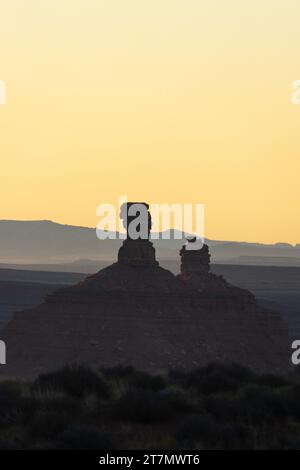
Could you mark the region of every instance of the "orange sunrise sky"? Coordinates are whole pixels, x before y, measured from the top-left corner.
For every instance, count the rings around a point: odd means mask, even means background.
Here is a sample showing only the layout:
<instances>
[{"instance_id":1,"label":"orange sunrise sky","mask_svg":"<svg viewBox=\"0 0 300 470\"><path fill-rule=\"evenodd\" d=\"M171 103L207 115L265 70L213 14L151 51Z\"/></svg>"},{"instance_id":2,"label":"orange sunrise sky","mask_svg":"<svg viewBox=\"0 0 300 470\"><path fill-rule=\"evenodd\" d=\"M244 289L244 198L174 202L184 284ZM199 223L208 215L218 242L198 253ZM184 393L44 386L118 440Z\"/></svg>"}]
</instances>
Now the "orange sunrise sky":
<instances>
[{"instance_id":1,"label":"orange sunrise sky","mask_svg":"<svg viewBox=\"0 0 300 470\"><path fill-rule=\"evenodd\" d=\"M9 0L0 4L0 77L7 85L7 104L0 106L0 160L1 164L0 219L48 219L65 224L97 226L96 209L100 203L117 203L119 195L127 195L129 200L147 201L151 203L205 203L205 235L213 239L300 243L300 138L300 107L291 103L292 82L300 77L300 0L226 0L127 0Z\"/></svg>"}]
</instances>

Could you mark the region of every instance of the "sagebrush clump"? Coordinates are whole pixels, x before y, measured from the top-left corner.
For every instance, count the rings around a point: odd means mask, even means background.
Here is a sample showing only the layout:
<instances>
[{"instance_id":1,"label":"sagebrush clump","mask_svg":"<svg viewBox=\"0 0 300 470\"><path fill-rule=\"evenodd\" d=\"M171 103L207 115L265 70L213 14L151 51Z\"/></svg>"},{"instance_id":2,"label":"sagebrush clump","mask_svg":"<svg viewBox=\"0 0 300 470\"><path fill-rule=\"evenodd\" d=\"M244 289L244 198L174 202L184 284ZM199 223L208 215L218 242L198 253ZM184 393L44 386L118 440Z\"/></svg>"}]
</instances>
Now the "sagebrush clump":
<instances>
[{"instance_id":1,"label":"sagebrush clump","mask_svg":"<svg viewBox=\"0 0 300 470\"><path fill-rule=\"evenodd\" d=\"M32 382L10 380L0 381L0 449L161 449L165 450L180 449L300 449L300 376L296 371L288 376L258 375L241 366L213 364L187 372L176 369L162 375L150 375L130 367L119 367L98 370L75 364L40 376Z\"/></svg>"}]
</instances>

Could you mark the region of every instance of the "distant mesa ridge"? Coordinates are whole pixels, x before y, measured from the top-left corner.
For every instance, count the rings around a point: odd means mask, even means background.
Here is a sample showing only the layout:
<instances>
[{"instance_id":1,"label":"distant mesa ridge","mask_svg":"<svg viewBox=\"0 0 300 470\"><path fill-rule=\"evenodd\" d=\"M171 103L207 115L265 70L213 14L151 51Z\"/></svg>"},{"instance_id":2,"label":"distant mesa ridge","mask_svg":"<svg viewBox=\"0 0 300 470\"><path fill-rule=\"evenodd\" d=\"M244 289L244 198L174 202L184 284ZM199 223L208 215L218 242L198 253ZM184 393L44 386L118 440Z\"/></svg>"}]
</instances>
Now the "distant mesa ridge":
<instances>
[{"instance_id":1,"label":"distant mesa ridge","mask_svg":"<svg viewBox=\"0 0 300 470\"><path fill-rule=\"evenodd\" d=\"M0 371L6 375L33 376L69 363L77 362L97 367L101 366L130 365L152 372L171 368L191 368L204 365L211 362L240 363L259 372L281 372L287 370L289 363L289 346L287 328L277 313L259 306L254 297L249 291L232 286L225 279L210 272L210 255L208 246L204 244L200 250L189 250L187 244L180 250L181 262L181 272L176 276L158 264L153 243L148 239L133 240L129 238L123 241L118 253L118 261L74 286L61 289L48 296L42 304L29 310L16 314L14 319L3 329L2 336L7 345L7 366ZM149 218L149 233L151 226L151 218Z\"/></svg>"},{"instance_id":2,"label":"distant mesa ridge","mask_svg":"<svg viewBox=\"0 0 300 470\"><path fill-rule=\"evenodd\" d=\"M0 220L0 263L11 264L63 264L85 259L112 262L118 249L120 248L122 241L118 239L99 240L95 233L95 228L80 227L59 224L49 221L9 221ZM253 264L253 257L256 264L293 265L300 265L300 245L294 246L282 243L276 244L270 244L209 240L205 239L212 256L212 263L234 263ZM160 233L160 238L152 241L159 259L176 260L182 244L182 233L171 229L171 240L163 240ZM175 239L174 234L181 237L181 239Z\"/></svg>"}]
</instances>

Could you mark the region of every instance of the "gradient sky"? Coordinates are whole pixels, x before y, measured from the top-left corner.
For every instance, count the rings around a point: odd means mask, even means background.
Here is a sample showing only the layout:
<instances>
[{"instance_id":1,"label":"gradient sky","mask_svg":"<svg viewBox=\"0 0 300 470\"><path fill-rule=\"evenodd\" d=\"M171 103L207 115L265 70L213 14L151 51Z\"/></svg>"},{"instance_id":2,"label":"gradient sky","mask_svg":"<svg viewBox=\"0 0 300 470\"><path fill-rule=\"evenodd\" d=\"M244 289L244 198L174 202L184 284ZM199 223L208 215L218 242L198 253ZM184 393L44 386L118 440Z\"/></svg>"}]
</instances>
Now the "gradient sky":
<instances>
[{"instance_id":1,"label":"gradient sky","mask_svg":"<svg viewBox=\"0 0 300 470\"><path fill-rule=\"evenodd\" d=\"M291 105L291 82L300 78L300 0L8 0L0 0L0 78L7 82L7 104L0 107L0 158L1 164L0 219L49 219L68 224L96 226L96 207L103 202L117 203L119 195L127 195L129 199L161 203L204 203L206 208L205 233L209 238L269 242L282 241L300 243L300 106Z\"/></svg>"}]
</instances>

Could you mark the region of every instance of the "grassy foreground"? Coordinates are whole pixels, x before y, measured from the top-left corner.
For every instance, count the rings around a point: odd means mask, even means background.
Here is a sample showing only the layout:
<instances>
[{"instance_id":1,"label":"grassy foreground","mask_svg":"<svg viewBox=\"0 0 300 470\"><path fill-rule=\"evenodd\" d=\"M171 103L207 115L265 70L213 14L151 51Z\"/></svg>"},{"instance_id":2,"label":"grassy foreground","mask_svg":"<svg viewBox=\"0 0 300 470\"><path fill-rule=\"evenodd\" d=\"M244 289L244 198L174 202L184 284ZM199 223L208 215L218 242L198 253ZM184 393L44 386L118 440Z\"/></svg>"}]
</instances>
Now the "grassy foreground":
<instances>
[{"instance_id":1,"label":"grassy foreground","mask_svg":"<svg viewBox=\"0 0 300 470\"><path fill-rule=\"evenodd\" d=\"M129 367L119 367L97 371L78 365L69 366L55 372L42 375L32 382L0 381L0 449L161 449L165 450L188 449L300 449L300 376L297 372L285 377L269 375L259 376L238 365L224 366L214 364L190 372L172 371L162 376L152 376Z\"/></svg>"}]
</instances>

